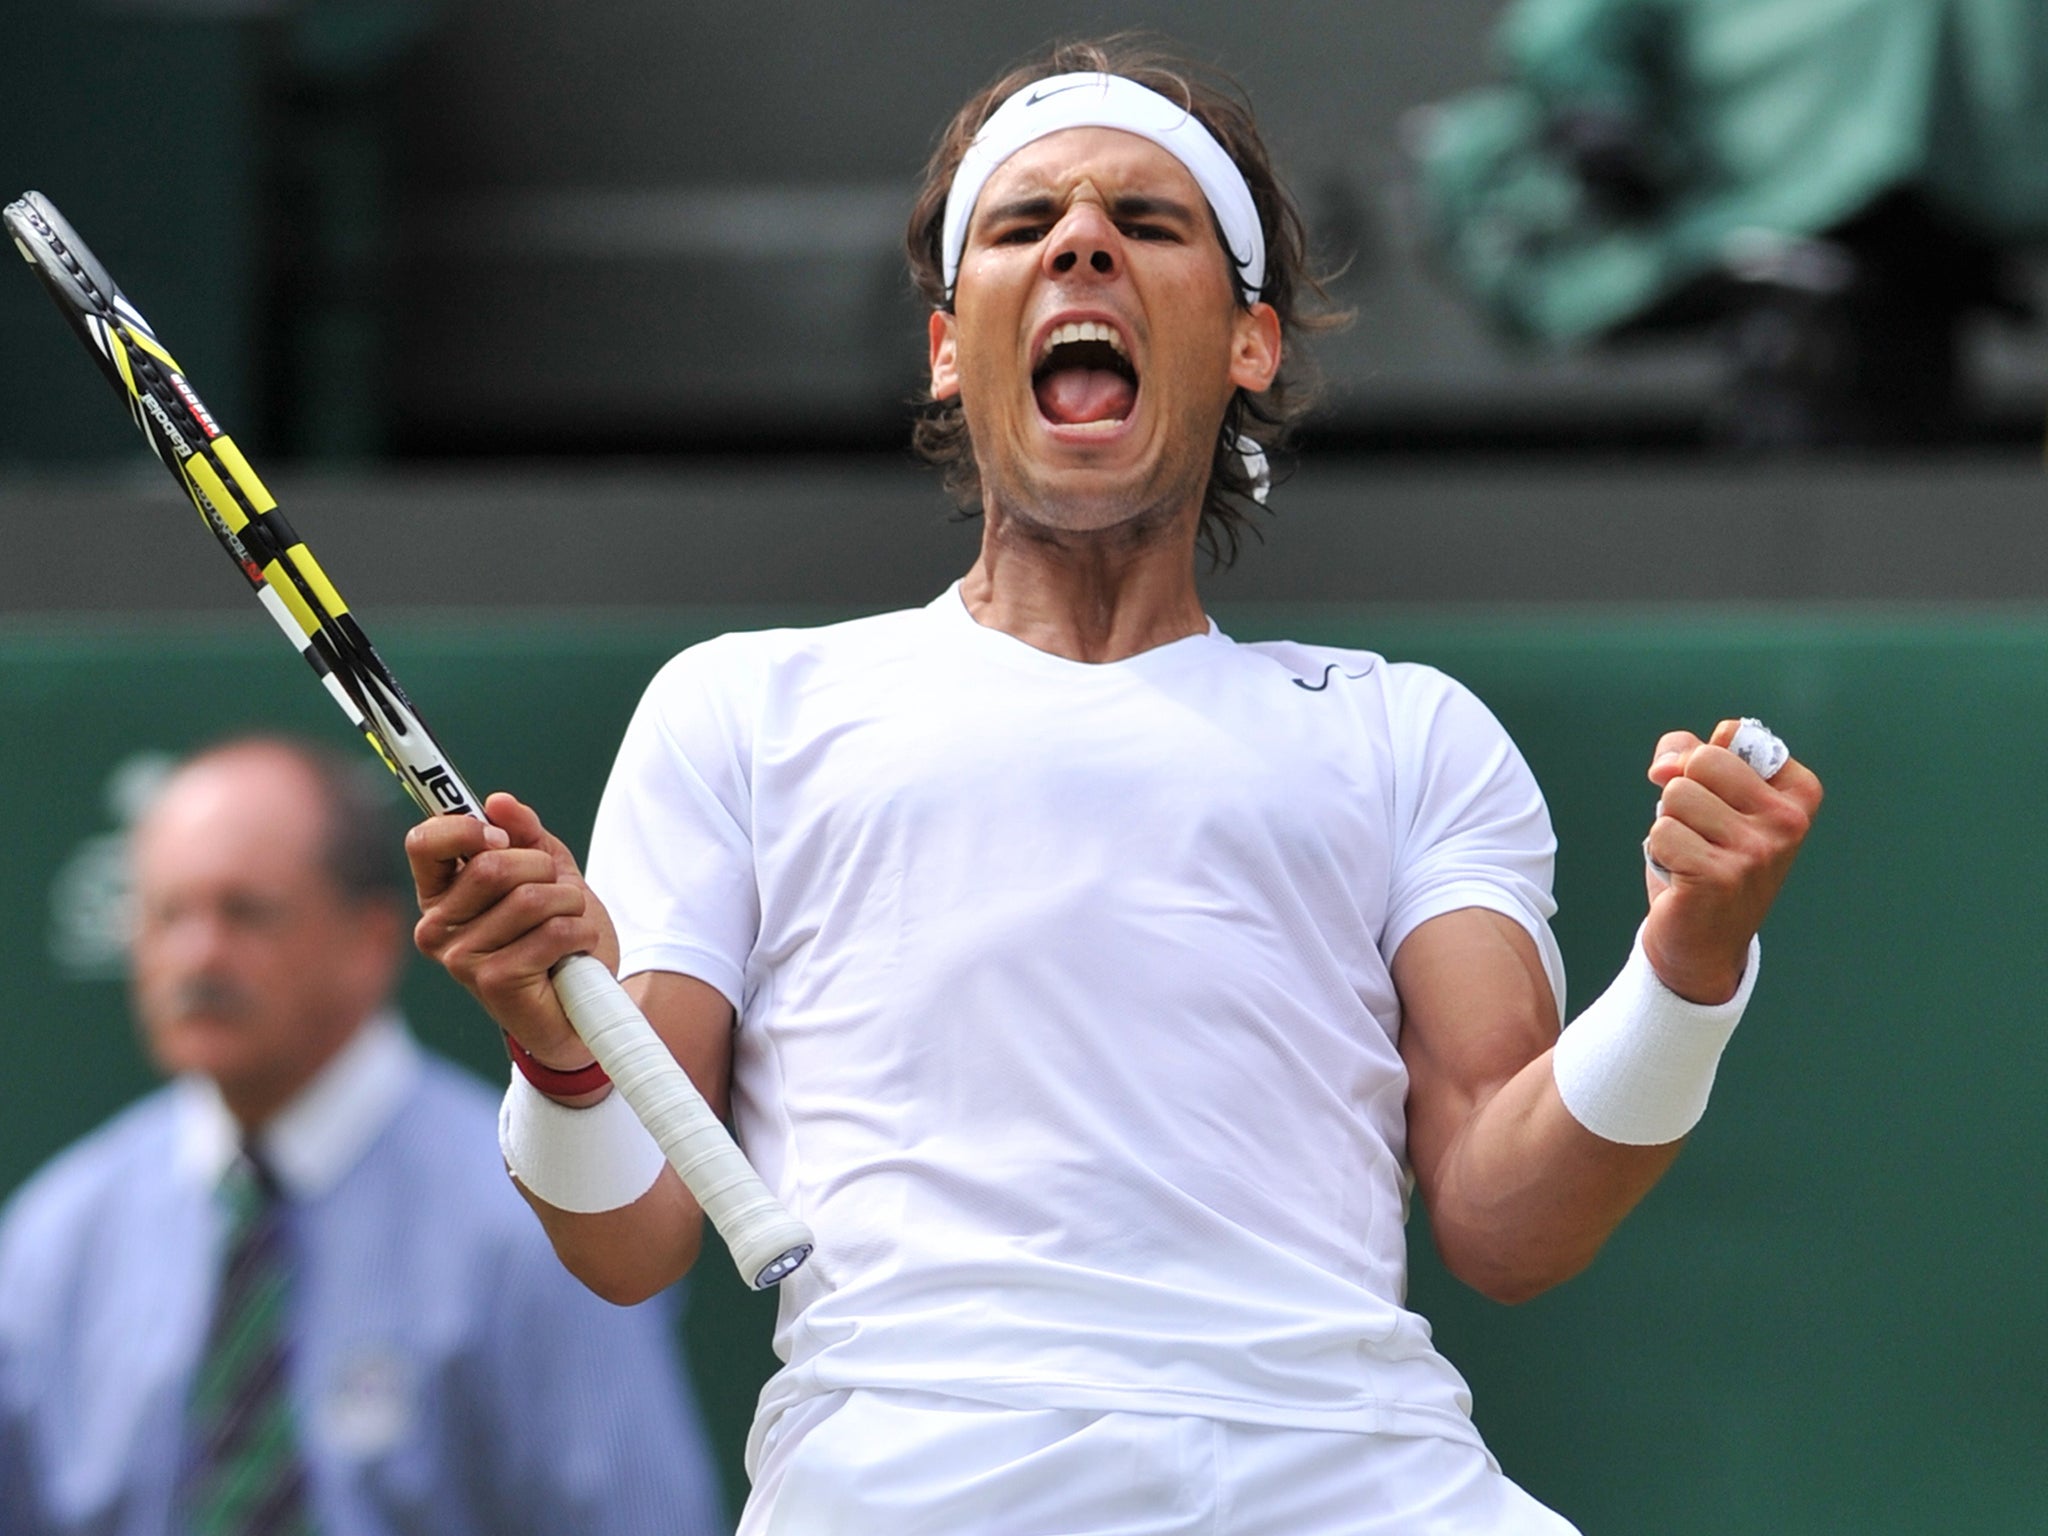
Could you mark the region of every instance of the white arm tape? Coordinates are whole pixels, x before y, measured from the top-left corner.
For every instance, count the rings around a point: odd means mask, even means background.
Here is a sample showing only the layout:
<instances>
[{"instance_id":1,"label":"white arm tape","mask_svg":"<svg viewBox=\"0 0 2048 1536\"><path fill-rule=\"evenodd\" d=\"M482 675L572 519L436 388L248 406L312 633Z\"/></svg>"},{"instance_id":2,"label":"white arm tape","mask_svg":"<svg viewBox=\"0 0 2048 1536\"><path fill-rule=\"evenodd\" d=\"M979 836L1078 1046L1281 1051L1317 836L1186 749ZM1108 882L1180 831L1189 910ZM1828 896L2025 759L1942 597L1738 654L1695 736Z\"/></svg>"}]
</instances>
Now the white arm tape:
<instances>
[{"instance_id":1,"label":"white arm tape","mask_svg":"<svg viewBox=\"0 0 2048 1536\"><path fill-rule=\"evenodd\" d=\"M1564 1030L1553 1053L1553 1075L1566 1109L1584 1126L1606 1140L1629 1145L1663 1145L1685 1136L1703 1115L1720 1057L1752 994L1760 964L1760 943L1752 938L1741 983L1734 997L1718 1005L1700 1005L1681 998L1664 985L1644 953L1640 928L1630 955L1614 983Z\"/></svg>"},{"instance_id":2,"label":"white arm tape","mask_svg":"<svg viewBox=\"0 0 2048 1536\"><path fill-rule=\"evenodd\" d=\"M652 1187L667 1159L618 1091L586 1109L564 1106L537 1089L515 1069L499 1115L499 1142L507 1167L523 1186L546 1203L574 1213L596 1213L630 1205Z\"/></svg>"}]
</instances>

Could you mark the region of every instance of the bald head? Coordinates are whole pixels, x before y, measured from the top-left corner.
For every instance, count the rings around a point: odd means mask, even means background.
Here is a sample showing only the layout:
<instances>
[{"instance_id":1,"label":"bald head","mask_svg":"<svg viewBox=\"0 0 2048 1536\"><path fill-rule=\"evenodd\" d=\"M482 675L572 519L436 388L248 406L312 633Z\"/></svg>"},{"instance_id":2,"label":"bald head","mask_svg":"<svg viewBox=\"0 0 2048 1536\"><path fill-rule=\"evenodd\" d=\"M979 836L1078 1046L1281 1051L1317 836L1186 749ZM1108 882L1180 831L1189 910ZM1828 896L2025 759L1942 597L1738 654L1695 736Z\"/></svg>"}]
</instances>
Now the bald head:
<instances>
[{"instance_id":1,"label":"bald head","mask_svg":"<svg viewBox=\"0 0 2048 1536\"><path fill-rule=\"evenodd\" d=\"M133 984L137 1013L152 1055L162 1071L210 1076L244 1125L259 1125L298 1092L388 997L404 954L404 915L393 877L397 833L392 829L383 858L376 857L374 825L389 826L339 765L318 751L282 739L252 738L224 745L190 760L170 778L136 825L131 846L135 913Z\"/></svg>"}]
</instances>

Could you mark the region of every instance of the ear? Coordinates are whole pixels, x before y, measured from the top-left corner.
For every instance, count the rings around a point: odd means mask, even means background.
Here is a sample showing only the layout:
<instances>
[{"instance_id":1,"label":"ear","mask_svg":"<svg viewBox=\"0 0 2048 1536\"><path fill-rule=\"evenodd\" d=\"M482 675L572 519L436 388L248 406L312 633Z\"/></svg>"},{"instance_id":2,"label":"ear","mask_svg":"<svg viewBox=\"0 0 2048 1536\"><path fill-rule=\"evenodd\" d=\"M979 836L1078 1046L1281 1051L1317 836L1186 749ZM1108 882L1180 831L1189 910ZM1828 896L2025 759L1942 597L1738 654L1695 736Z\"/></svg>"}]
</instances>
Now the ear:
<instances>
[{"instance_id":1,"label":"ear","mask_svg":"<svg viewBox=\"0 0 2048 1536\"><path fill-rule=\"evenodd\" d=\"M409 915L397 900L374 895L361 897L351 903L338 928L337 941L350 946L348 965L355 983L362 987L367 1006L373 1008L391 996L411 954Z\"/></svg>"},{"instance_id":2,"label":"ear","mask_svg":"<svg viewBox=\"0 0 2048 1536\"><path fill-rule=\"evenodd\" d=\"M944 311L935 310L929 317L930 373L930 392L934 400L951 399L959 394L960 384L957 366L955 316Z\"/></svg>"},{"instance_id":3,"label":"ear","mask_svg":"<svg viewBox=\"0 0 2048 1536\"><path fill-rule=\"evenodd\" d=\"M1282 360L1281 321L1272 306L1259 301L1236 315L1233 334L1230 379L1234 386L1253 393L1261 392L1270 387L1279 370Z\"/></svg>"}]
</instances>

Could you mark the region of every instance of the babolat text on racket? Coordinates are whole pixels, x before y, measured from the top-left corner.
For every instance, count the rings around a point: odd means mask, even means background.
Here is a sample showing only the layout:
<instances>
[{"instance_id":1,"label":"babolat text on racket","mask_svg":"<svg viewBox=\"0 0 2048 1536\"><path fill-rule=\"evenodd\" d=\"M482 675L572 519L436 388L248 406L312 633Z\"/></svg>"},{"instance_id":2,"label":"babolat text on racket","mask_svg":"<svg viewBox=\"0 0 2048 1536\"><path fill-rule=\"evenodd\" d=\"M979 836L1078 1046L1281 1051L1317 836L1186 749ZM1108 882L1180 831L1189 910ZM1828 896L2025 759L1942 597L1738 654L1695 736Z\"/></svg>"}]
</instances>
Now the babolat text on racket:
<instances>
[{"instance_id":1,"label":"babolat text on racket","mask_svg":"<svg viewBox=\"0 0 2048 1536\"><path fill-rule=\"evenodd\" d=\"M426 815L454 812L482 818L478 800L448 759L318 562L145 320L47 198L30 191L0 211L13 242L124 402L152 449L180 484L254 593L362 735ZM606 966L591 956L572 956L558 967L552 979L571 1022L721 1234L746 1282L759 1289L774 1285L801 1265L813 1247L810 1231L779 1204Z\"/></svg>"}]
</instances>

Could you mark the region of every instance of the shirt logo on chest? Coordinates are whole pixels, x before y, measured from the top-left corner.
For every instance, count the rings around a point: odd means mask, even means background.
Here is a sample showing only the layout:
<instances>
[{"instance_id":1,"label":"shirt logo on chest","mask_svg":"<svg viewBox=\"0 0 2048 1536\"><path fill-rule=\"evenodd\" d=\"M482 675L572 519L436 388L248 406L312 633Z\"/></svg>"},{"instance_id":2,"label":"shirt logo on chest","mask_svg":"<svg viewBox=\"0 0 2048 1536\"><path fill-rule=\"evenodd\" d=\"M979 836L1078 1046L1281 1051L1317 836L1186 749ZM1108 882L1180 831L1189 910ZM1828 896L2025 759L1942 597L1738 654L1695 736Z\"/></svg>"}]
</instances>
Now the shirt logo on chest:
<instances>
[{"instance_id":1,"label":"shirt logo on chest","mask_svg":"<svg viewBox=\"0 0 2048 1536\"><path fill-rule=\"evenodd\" d=\"M1300 677L1291 678L1293 685L1305 691L1323 691L1328 688L1333 674L1339 673L1341 669L1339 664L1332 663L1325 666L1320 681L1312 683ZM1341 672L1347 680L1360 680L1370 675L1370 666L1364 671L1355 673Z\"/></svg>"}]
</instances>

